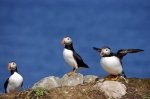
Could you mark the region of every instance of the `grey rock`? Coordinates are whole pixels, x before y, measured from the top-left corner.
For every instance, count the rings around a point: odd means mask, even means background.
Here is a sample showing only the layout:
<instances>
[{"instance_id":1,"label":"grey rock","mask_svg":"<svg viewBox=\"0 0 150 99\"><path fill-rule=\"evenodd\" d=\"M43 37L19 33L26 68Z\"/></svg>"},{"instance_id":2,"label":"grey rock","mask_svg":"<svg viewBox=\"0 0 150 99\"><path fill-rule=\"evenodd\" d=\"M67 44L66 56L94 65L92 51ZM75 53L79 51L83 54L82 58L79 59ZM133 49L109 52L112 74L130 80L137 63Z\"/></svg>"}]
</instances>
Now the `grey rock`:
<instances>
[{"instance_id":1,"label":"grey rock","mask_svg":"<svg viewBox=\"0 0 150 99\"><path fill-rule=\"evenodd\" d=\"M98 76L92 75L88 75L84 76L84 83L88 83L96 81L98 78Z\"/></svg>"},{"instance_id":2,"label":"grey rock","mask_svg":"<svg viewBox=\"0 0 150 99\"><path fill-rule=\"evenodd\" d=\"M33 85L32 89L34 89L38 87L43 87L41 88L49 89L57 87L61 87L61 79L57 77L51 76L47 77L46 77L42 79Z\"/></svg>"},{"instance_id":3,"label":"grey rock","mask_svg":"<svg viewBox=\"0 0 150 99\"><path fill-rule=\"evenodd\" d=\"M101 82L97 83L94 87L96 88L94 89L101 90L103 93L104 91L105 96L109 98L109 99L114 98L112 99L117 99L115 98L119 99L124 95L127 93L126 90L127 89L125 85L120 82L114 81L103 81L105 82Z\"/></svg>"},{"instance_id":4,"label":"grey rock","mask_svg":"<svg viewBox=\"0 0 150 99\"><path fill-rule=\"evenodd\" d=\"M47 89L55 88L56 87L71 86L75 86L81 84L85 83L84 82L88 83L90 82L94 82L98 77L93 75L89 75L83 76L83 75L79 73L75 73L74 75L70 76L69 77L66 73L62 78L60 78L52 76L46 77L42 79L33 85L32 89L38 88L36 87L41 87ZM127 89L125 85L120 82L114 81L104 81L104 79L98 79L100 80L96 81L96 85L95 83L92 87L90 87L86 89L93 90L97 90L103 92L105 96L109 98L118 99L125 95L127 93L126 90Z\"/></svg>"},{"instance_id":5,"label":"grey rock","mask_svg":"<svg viewBox=\"0 0 150 99\"><path fill-rule=\"evenodd\" d=\"M69 76L66 74L64 75L61 80L62 84L62 86L75 86L79 84L83 84L83 75L79 73L76 73L71 76Z\"/></svg>"}]
</instances>

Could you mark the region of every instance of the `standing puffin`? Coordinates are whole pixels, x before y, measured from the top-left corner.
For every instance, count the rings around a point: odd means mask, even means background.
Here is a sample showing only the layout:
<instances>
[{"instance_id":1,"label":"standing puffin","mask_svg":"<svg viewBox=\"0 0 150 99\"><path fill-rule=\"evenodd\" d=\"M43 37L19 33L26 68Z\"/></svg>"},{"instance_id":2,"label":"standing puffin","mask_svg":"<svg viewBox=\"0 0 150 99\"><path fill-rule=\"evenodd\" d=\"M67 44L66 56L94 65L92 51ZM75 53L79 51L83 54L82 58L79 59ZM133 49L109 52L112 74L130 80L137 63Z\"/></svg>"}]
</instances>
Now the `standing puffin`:
<instances>
[{"instance_id":1,"label":"standing puffin","mask_svg":"<svg viewBox=\"0 0 150 99\"><path fill-rule=\"evenodd\" d=\"M22 87L23 83L23 78L18 72L17 68L17 64L15 62L12 62L8 63L8 70L9 70L11 74L9 78L8 78L4 84L5 93L8 93L17 91Z\"/></svg>"},{"instance_id":2,"label":"standing puffin","mask_svg":"<svg viewBox=\"0 0 150 99\"><path fill-rule=\"evenodd\" d=\"M93 49L100 53L101 58L100 63L104 70L110 74L110 75L105 78L107 79L116 80L120 77L118 76L124 76L124 78L126 78L126 74L125 76L122 66L122 60L125 55L129 53L135 53L140 52L145 50L137 49L122 49L117 51L119 52L115 53L112 53L110 48L108 47L99 48L93 47Z\"/></svg>"},{"instance_id":3,"label":"standing puffin","mask_svg":"<svg viewBox=\"0 0 150 99\"><path fill-rule=\"evenodd\" d=\"M64 59L69 65L73 67L73 70L66 75L70 76L73 75L79 67L88 68L88 65L83 62L83 60L79 54L77 53L76 52L73 47L72 39L70 37L66 37L62 39L61 44L63 44L65 46L63 51L63 55Z\"/></svg>"}]
</instances>

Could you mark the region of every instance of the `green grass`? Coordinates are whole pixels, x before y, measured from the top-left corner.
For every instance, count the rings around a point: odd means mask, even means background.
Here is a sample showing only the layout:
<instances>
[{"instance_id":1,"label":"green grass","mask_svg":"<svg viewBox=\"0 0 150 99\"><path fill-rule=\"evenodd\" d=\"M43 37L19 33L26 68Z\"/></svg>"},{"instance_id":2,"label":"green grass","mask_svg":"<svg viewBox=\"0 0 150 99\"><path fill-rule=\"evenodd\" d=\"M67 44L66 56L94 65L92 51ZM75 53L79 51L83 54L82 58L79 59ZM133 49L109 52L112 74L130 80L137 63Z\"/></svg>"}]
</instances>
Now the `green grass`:
<instances>
[{"instance_id":1,"label":"green grass","mask_svg":"<svg viewBox=\"0 0 150 99\"><path fill-rule=\"evenodd\" d=\"M150 95L146 96L145 95L144 99L150 99Z\"/></svg>"},{"instance_id":2,"label":"green grass","mask_svg":"<svg viewBox=\"0 0 150 99\"><path fill-rule=\"evenodd\" d=\"M37 99L48 94L48 90L47 90L43 88L39 87L35 89L32 91L32 93L33 97Z\"/></svg>"}]
</instances>

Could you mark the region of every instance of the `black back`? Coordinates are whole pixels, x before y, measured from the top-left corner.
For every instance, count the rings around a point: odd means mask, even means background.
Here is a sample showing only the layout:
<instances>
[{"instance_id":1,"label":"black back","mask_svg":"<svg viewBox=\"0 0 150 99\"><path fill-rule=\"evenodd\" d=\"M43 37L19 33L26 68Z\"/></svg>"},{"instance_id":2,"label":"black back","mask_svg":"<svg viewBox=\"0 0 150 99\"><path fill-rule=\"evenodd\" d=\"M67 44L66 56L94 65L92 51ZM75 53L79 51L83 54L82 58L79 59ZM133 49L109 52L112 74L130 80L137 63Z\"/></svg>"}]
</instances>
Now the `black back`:
<instances>
[{"instance_id":1,"label":"black back","mask_svg":"<svg viewBox=\"0 0 150 99\"><path fill-rule=\"evenodd\" d=\"M78 67L81 67L88 68L90 67L86 64L84 62L80 55L77 53L76 52L73 47L73 46L72 42L70 45L65 45L65 48L70 50L73 51L73 56L77 63Z\"/></svg>"},{"instance_id":2,"label":"black back","mask_svg":"<svg viewBox=\"0 0 150 99\"><path fill-rule=\"evenodd\" d=\"M73 53L73 57L74 57L78 65L78 67L83 67L88 68L88 65L83 62L83 60L79 54L74 51Z\"/></svg>"}]
</instances>

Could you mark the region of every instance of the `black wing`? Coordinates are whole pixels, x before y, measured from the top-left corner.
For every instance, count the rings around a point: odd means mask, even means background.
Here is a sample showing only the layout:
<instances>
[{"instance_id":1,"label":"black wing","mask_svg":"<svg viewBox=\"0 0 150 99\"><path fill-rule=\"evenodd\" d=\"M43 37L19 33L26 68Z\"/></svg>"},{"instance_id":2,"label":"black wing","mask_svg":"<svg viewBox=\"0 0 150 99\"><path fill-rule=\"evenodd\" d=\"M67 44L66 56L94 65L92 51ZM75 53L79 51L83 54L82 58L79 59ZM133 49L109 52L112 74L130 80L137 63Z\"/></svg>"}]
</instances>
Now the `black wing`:
<instances>
[{"instance_id":1,"label":"black wing","mask_svg":"<svg viewBox=\"0 0 150 99\"><path fill-rule=\"evenodd\" d=\"M7 93L7 88L9 80L9 78L5 81L4 85L5 93Z\"/></svg>"},{"instance_id":2,"label":"black wing","mask_svg":"<svg viewBox=\"0 0 150 99\"><path fill-rule=\"evenodd\" d=\"M118 50L117 54L115 55L121 59L124 58L122 57L129 53L135 53L140 52L145 50L139 49L120 49L122 50Z\"/></svg>"},{"instance_id":3,"label":"black wing","mask_svg":"<svg viewBox=\"0 0 150 99\"><path fill-rule=\"evenodd\" d=\"M74 51L73 56L77 62L79 68L80 67L89 68L89 66L83 62L83 60L79 54Z\"/></svg>"},{"instance_id":4,"label":"black wing","mask_svg":"<svg viewBox=\"0 0 150 99\"><path fill-rule=\"evenodd\" d=\"M22 81L21 88L23 86L23 82Z\"/></svg>"}]
</instances>

